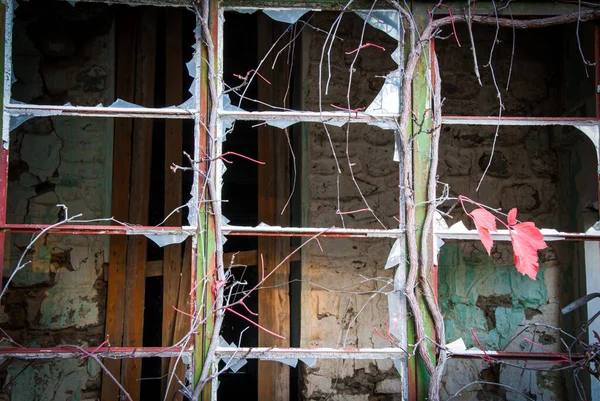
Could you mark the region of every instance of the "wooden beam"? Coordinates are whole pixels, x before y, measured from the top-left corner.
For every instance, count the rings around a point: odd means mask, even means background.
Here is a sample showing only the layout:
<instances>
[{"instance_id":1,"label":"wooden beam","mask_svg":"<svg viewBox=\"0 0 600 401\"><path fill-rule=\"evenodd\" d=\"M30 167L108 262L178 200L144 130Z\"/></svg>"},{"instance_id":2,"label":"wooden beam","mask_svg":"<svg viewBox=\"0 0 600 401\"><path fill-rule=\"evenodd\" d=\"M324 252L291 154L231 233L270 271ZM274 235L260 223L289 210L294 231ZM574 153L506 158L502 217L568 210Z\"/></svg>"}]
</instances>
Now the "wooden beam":
<instances>
[{"instance_id":1,"label":"wooden beam","mask_svg":"<svg viewBox=\"0 0 600 401\"><path fill-rule=\"evenodd\" d=\"M129 236L128 241L125 298L124 334L123 340L126 345L132 347L142 346L143 338L143 319L145 288L145 268L147 248L147 239L142 236ZM136 119L133 125L133 150L131 180L131 192L129 214L129 223L147 225L148 221L151 155L152 149L152 135L153 121L148 119ZM136 57L136 70L135 103L146 106L152 105L154 98L157 11L152 8L144 8L139 11L140 19L137 31L138 47ZM121 380L125 388L134 400L140 399L141 359L129 359L122 362Z\"/></svg>"},{"instance_id":2,"label":"wooden beam","mask_svg":"<svg viewBox=\"0 0 600 401\"><path fill-rule=\"evenodd\" d=\"M177 105L182 103L183 92L182 29L182 10L175 8L166 9L166 47L165 51L166 61L166 105ZM172 306L177 306L180 289L180 284L182 273L181 244L175 244L164 248L163 283L162 346L169 346L173 344L176 317L176 313ZM170 168L172 164L182 165L182 121L171 119L165 121L165 136L164 195L164 205L165 217L182 204L182 172L173 173ZM170 363L170 359L162 359L162 371L163 375L162 386L163 395L166 390ZM164 224L171 226L182 226L181 213L174 213ZM182 400L182 393L173 394L168 400Z\"/></svg>"},{"instance_id":3,"label":"wooden beam","mask_svg":"<svg viewBox=\"0 0 600 401\"><path fill-rule=\"evenodd\" d=\"M258 220L271 225L289 226L290 222L289 208L281 215L289 194L289 153L286 135L276 128L263 125L258 128L258 159L266 163L258 168ZM279 339L261 330L258 333L258 345L268 347L289 347L290 326L289 275L290 266L288 261L277 268L276 272L271 275L258 294L258 324L286 338ZM266 401L273 400L289 400L290 396L289 367L280 363L269 361L259 361L258 376L258 399ZM258 89L259 100L267 104L284 106L283 101L288 82L288 66L284 56L279 60L274 69L268 68L260 71L271 84L259 80ZM290 252L290 238L258 237L258 254L264 256L265 265L264 274L269 274ZM267 53L275 41L284 31L265 15L259 14L258 45L259 58ZM264 64L271 66L273 60L271 55Z\"/></svg>"},{"instance_id":4,"label":"wooden beam","mask_svg":"<svg viewBox=\"0 0 600 401\"><path fill-rule=\"evenodd\" d=\"M185 243L184 252L185 252L182 265L177 302L177 309L186 313L190 313L190 307L191 273L192 241L190 237ZM184 314L177 312L173 329L173 344L178 342L187 334L190 329L190 318ZM170 373L175 371L175 375L181 382L185 382L186 365L183 364L180 358L177 364L177 358L164 359L169 362L168 369L169 377L166 379L170 379ZM183 400L183 395L178 392L180 386L178 380L174 379L168 389L166 400Z\"/></svg>"},{"instance_id":5,"label":"wooden beam","mask_svg":"<svg viewBox=\"0 0 600 401\"><path fill-rule=\"evenodd\" d=\"M116 347L123 346L123 323L125 311L125 279L127 251L127 236L110 236L110 248L105 331L110 341L110 345ZM132 119L115 119L113 160L112 215L120 221L129 221L129 203L131 171L131 135L133 124ZM125 99L133 99L134 94L135 56L137 24L137 14L133 9L127 8L118 14L116 23L119 39L117 47L116 96ZM103 372L101 397L103 401L115 400L119 398L119 390L116 384L109 376ZM106 360L104 364L115 378L120 378L121 370L121 360Z\"/></svg>"}]
</instances>

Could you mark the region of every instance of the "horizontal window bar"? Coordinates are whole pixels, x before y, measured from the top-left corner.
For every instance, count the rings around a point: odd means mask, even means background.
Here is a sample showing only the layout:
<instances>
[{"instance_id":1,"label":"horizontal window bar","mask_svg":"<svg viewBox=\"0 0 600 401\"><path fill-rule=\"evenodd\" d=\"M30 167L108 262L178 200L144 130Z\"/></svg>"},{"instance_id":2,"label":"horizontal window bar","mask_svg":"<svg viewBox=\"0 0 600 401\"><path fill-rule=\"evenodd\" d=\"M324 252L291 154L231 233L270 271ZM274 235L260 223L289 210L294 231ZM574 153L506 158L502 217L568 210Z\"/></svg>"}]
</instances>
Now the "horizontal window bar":
<instances>
[{"instance_id":1,"label":"horizontal window bar","mask_svg":"<svg viewBox=\"0 0 600 401\"><path fill-rule=\"evenodd\" d=\"M379 349L365 348L358 349L346 348L318 348L314 349L292 348L252 348L218 347L216 353L219 358L229 358L271 360L288 359L288 358L309 359L399 359L407 354L399 348L383 348ZM549 360L556 361L561 359L568 360L576 360L584 358L584 354L575 354L542 352L538 353L532 352L521 352L487 351L474 350L469 351L450 353L450 357L466 359L483 358L489 357L495 359L530 360Z\"/></svg>"},{"instance_id":2,"label":"horizontal window bar","mask_svg":"<svg viewBox=\"0 0 600 401\"><path fill-rule=\"evenodd\" d=\"M5 358L30 359L60 359L79 358L91 354L101 358L137 358L160 357L176 357L182 354L187 355L192 355L193 350L180 347L75 347L66 345L57 347L45 348L0 347L0 357Z\"/></svg>"},{"instance_id":3,"label":"horizontal window bar","mask_svg":"<svg viewBox=\"0 0 600 401\"><path fill-rule=\"evenodd\" d=\"M0 347L0 355L4 358L29 359L64 359L79 358L91 354L101 358L108 358L112 359L121 358L177 357L181 355L192 356L193 350L179 347L85 347L59 346L61 347L36 348ZM399 359L406 355L404 351L398 348L386 348L376 349L364 348L360 349L344 348L318 348L314 349L292 348L251 348L219 347L216 351L217 358L226 358L274 360L292 358L323 359ZM550 360L556 363L562 359L575 361L585 358L584 354L575 353L521 352L491 351L471 350L460 352L451 352L450 357L465 359L485 358L513 360Z\"/></svg>"},{"instance_id":4,"label":"horizontal window bar","mask_svg":"<svg viewBox=\"0 0 600 401\"><path fill-rule=\"evenodd\" d=\"M442 124L453 125L487 125L494 126L498 125L507 126L546 126L550 125L585 126L595 126L600 124L600 119L591 118L545 117L504 117L500 118L491 116L442 116Z\"/></svg>"},{"instance_id":5,"label":"horizontal window bar","mask_svg":"<svg viewBox=\"0 0 600 401\"><path fill-rule=\"evenodd\" d=\"M347 8L347 0L256 0L220 0L219 5L226 11L261 9L273 9L275 10L301 8L308 8L314 11L338 11ZM393 7L385 2L378 2L375 4L370 0L355 0L352 7L349 11L359 10L367 12L372 8L379 9L395 10Z\"/></svg>"},{"instance_id":6,"label":"horizontal window bar","mask_svg":"<svg viewBox=\"0 0 600 401\"><path fill-rule=\"evenodd\" d=\"M468 359L472 359L476 358L481 359L486 359L491 358L494 360L502 359L503 360L547 360L558 363L563 359L565 363L568 360L575 361L585 358L584 354L575 353L543 352L522 352L496 351L468 350L461 352L449 352L449 356L453 358Z\"/></svg>"},{"instance_id":7,"label":"horizontal window bar","mask_svg":"<svg viewBox=\"0 0 600 401\"><path fill-rule=\"evenodd\" d=\"M577 233L561 232L551 229L541 229L545 241L559 241L563 240L570 241L600 241L600 232L596 231L585 233ZM463 230L465 229L454 230L450 228L445 230L436 230L434 234L442 239L465 240L479 240L479 236L476 230ZM509 230L499 230L495 232L491 232L492 238L499 241L510 241Z\"/></svg>"},{"instance_id":8,"label":"horizontal window bar","mask_svg":"<svg viewBox=\"0 0 600 401\"><path fill-rule=\"evenodd\" d=\"M180 227L164 226L159 227L151 226L145 226L103 225L68 225L70 224L59 225L52 228L55 224L6 224L0 226L0 230L21 233L33 233L48 229L46 233L59 234L83 234L98 235L102 234L107 235L182 235L180 234L191 235L197 231L191 226Z\"/></svg>"},{"instance_id":9,"label":"horizontal window bar","mask_svg":"<svg viewBox=\"0 0 600 401\"><path fill-rule=\"evenodd\" d=\"M298 111L267 111L255 112L233 111L226 111L222 110L218 112L222 119L227 120L260 121L274 121L295 123L300 122L321 122L333 124L338 123L379 123L396 124L397 120L400 116L395 114L369 114L362 112L332 111L316 112L312 111L308 112Z\"/></svg>"},{"instance_id":10,"label":"horizontal window bar","mask_svg":"<svg viewBox=\"0 0 600 401\"><path fill-rule=\"evenodd\" d=\"M215 351L218 358L230 358L270 360L274 360L292 358L298 358L335 359L399 359L405 357L406 353L399 348L383 348L379 349L367 348L356 349L348 348L317 348L313 349L291 348L275 348L265 347L247 348L225 347L220 347Z\"/></svg>"},{"instance_id":11,"label":"horizontal window bar","mask_svg":"<svg viewBox=\"0 0 600 401\"><path fill-rule=\"evenodd\" d=\"M496 6L497 15L506 17L525 16L529 17L534 16L542 17L543 16L555 16L578 12L578 7L577 2L572 4L546 3L522 2L521 1L512 3L508 6L502 7ZM494 18L495 14L494 5L490 2L477 2L471 9L472 15L488 15ZM451 1L449 2L444 2L444 7L435 8L435 16L445 16L449 15L448 7L462 12L465 8L465 2ZM439 2L426 2L422 5L431 10L440 5ZM582 6L581 11L589 10L582 1Z\"/></svg>"},{"instance_id":12,"label":"horizontal window bar","mask_svg":"<svg viewBox=\"0 0 600 401\"><path fill-rule=\"evenodd\" d=\"M4 107L11 116L31 116L35 117L54 116L74 116L97 117L136 118L148 118L193 119L196 112L194 110L173 108L143 108L145 107L133 108L101 107L67 106L33 105L24 104L8 104Z\"/></svg>"},{"instance_id":13,"label":"horizontal window bar","mask_svg":"<svg viewBox=\"0 0 600 401\"><path fill-rule=\"evenodd\" d=\"M78 0L78 1L94 3L122 4L129 5L148 5L155 6L178 7L190 7L190 0Z\"/></svg>"},{"instance_id":14,"label":"horizontal window bar","mask_svg":"<svg viewBox=\"0 0 600 401\"><path fill-rule=\"evenodd\" d=\"M222 230L225 235L246 236L271 236L294 237L310 237L318 235L320 237L349 237L386 238L397 238L404 235L404 230L396 229L352 229L338 228L334 227L330 228L301 228L291 227L265 226L248 227L244 226L223 226Z\"/></svg>"}]
</instances>

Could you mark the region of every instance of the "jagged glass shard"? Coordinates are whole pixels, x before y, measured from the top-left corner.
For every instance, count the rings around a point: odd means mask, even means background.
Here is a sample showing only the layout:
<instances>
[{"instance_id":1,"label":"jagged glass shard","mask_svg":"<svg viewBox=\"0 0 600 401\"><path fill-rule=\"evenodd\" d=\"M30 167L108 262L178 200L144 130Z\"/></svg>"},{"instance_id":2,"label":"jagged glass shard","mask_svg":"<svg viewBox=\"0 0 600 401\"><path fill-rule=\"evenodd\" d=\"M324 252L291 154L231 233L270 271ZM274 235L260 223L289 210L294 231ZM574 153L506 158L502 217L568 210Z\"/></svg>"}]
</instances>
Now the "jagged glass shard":
<instances>
[{"instance_id":1,"label":"jagged glass shard","mask_svg":"<svg viewBox=\"0 0 600 401\"><path fill-rule=\"evenodd\" d=\"M394 61L400 66L404 65L403 64L402 60L403 58L403 52L402 52L400 47L393 52L391 56Z\"/></svg>"},{"instance_id":2,"label":"jagged glass shard","mask_svg":"<svg viewBox=\"0 0 600 401\"><path fill-rule=\"evenodd\" d=\"M344 126L347 122L348 121L343 121L332 120L328 121L324 121L325 124L334 126L339 127L340 127Z\"/></svg>"},{"instance_id":3,"label":"jagged glass shard","mask_svg":"<svg viewBox=\"0 0 600 401\"><path fill-rule=\"evenodd\" d=\"M280 121L266 121L266 124L270 126L277 127L275 128L283 129L287 128L295 123L297 121L287 120L282 120Z\"/></svg>"},{"instance_id":4,"label":"jagged glass shard","mask_svg":"<svg viewBox=\"0 0 600 401\"><path fill-rule=\"evenodd\" d=\"M196 92L196 90L198 79L199 78L195 77L194 78L190 87L188 90L188 92L194 96Z\"/></svg>"},{"instance_id":5,"label":"jagged glass shard","mask_svg":"<svg viewBox=\"0 0 600 401\"><path fill-rule=\"evenodd\" d=\"M298 360L297 358L284 358L280 359L276 359L276 361L277 361L290 366L293 368L294 368L297 366Z\"/></svg>"},{"instance_id":6,"label":"jagged glass shard","mask_svg":"<svg viewBox=\"0 0 600 401\"><path fill-rule=\"evenodd\" d=\"M399 143L400 143L399 133L396 129L394 132L394 150L393 161L395 162L399 162L401 161L400 154L400 147Z\"/></svg>"},{"instance_id":7,"label":"jagged glass shard","mask_svg":"<svg viewBox=\"0 0 600 401\"><path fill-rule=\"evenodd\" d=\"M258 11L258 9L250 8L236 8L235 11L239 13L246 14L251 14L257 11Z\"/></svg>"},{"instance_id":8,"label":"jagged glass shard","mask_svg":"<svg viewBox=\"0 0 600 401\"><path fill-rule=\"evenodd\" d=\"M435 248L433 257L433 261L434 265L438 266L438 256L441 248L445 243L440 237L436 235L435 238Z\"/></svg>"},{"instance_id":9,"label":"jagged glass shard","mask_svg":"<svg viewBox=\"0 0 600 401\"><path fill-rule=\"evenodd\" d=\"M310 10L308 9L281 10L270 10L266 9L262 11L268 16L274 20L285 23L289 24L293 24L297 22L300 18Z\"/></svg>"},{"instance_id":10,"label":"jagged glass shard","mask_svg":"<svg viewBox=\"0 0 600 401\"><path fill-rule=\"evenodd\" d=\"M398 265L402 262L403 256L401 246L401 239L397 239L394 243L391 250L389 255L385 266L384 269L389 269Z\"/></svg>"},{"instance_id":11,"label":"jagged glass shard","mask_svg":"<svg viewBox=\"0 0 600 401\"><path fill-rule=\"evenodd\" d=\"M224 95L223 96L223 110L228 111L235 111L242 112L246 110L232 104L230 99L228 95L226 94Z\"/></svg>"},{"instance_id":12,"label":"jagged glass shard","mask_svg":"<svg viewBox=\"0 0 600 401\"><path fill-rule=\"evenodd\" d=\"M143 108L145 107L129 102L125 101L121 99L118 99L109 106L109 108Z\"/></svg>"},{"instance_id":13,"label":"jagged glass shard","mask_svg":"<svg viewBox=\"0 0 600 401\"><path fill-rule=\"evenodd\" d=\"M172 235L168 234L144 234L144 236L156 243L159 247L163 247L168 245L177 244L181 243L185 241L189 235L185 234L176 234Z\"/></svg>"},{"instance_id":14,"label":"jagged glass shard","mask_svg":"<svg viewBox=\"0 0 600 401\"><path fill-rule=\"evenodd\" d=\"M300 360L301 361L307 365L307 366L312 367L316 365L317 361L317 359L315 358L299 358Z\"/></svg>"},{"instance_id":15,"label":"jagged glass shard","mask_svg":"<svg viewBox=\"0 0 600 401\"><path fill-rule=\"evenodd\" d=\"M233 373L237 373L241 368L247 364L247 360L246 359L242 359L230 358L229 360L225 361L228 367Z\"/></svg>"},{"instance_id":16,"label":"jagged glass shard","mask_svg":"<svg viewBox=\"0 0 600 401\"><path fill-rule=\"evenodd\" d=\"M67 1L71 6L75 7L75 5L77 2L77 0L67 0Z\"/></svg>"},{"instance_id":17,"label":"jagged glass shard","mask_svg":"<svg viewBox=\"0 0 600 401\"><path fill-rule=\"evenodd\" d=\"M192 188L191 195L192 193L192 197L190 200L187 204L188 210L188 224L193 227L196 227L198 222L198 211L195 205L196 200L194 196L194 190L198 188Z\"/></svg>"},{"instance_id":18,"label":"jagged glass shard","mask_svg":"<svg viewBox=\"0 0 600 401\"><path fill-rule=\"evenodd\" d=\"M369 114L379 113L388 114L399 114L401 105L401 92L403 75L401 71L398 69L387 75L384 83L380 91L376 97L366 110L365 112ZM396 128L390 122L388 129L392 129Z\"/></svg>"},{"instance_id":19,"label":"jagged glass shard","mask_svg":"<svg viewBox=\"0 0 600 401\"><path fill-rule=\"evenodd\" d=\"M10 116L9 127L9 132L15 129L27 121L35 117L43 117L59 115L63 113L59 110L28 110L26 115ZM10 102L12 104L25 104L25 103L11 99ZM69 103L64 106L70 105Z\"/></svg>"},{"instance_id":20,"label":"jagged glass shard","mask_svg":"<svg viewBox=\"0 0 600 401\"><path fill-rule=\"evenodd\" d=\"M357 16L358 15L370 25L384 32L394 39L401 41L403 37L400 23L400 19L398 13L394 11L375 10L370 12L356 11Z\"/></svg>"},{"instance_id":21,"label":"jagged glass shard","mask_svg":"<svg viewBox=\"0 0 600 401\"><path fill-rule=\"evenodd\" d=\"M187 70L190 77L195 78L196 76L196 69L197 67L195 55L194 56L190 61L186 63Z\"/></svg>"},{"instance_id":22,"label":"jagged glass shard","mask_svg":"<svg viewBox=\"0 0 600 401\"><path fill-rule=\"evenodd\" d=\"M228 218L222 215L221 218L221 223L224 225L228 225L230 221Z\"/></svg>"},{"instance_id":23,"label":"jagged glass shard","mask_svg":"<svg viewBox=\"0 0 600 401\"><path fill-rule=\"evenodd\" d=\"M447 350L454 353L458 353L467 351L467 347L462 338L460 338L450 343L447 343L446 346Z\"/></svg>"},{"instance_id":24,"label":"jagged glass shard","mask_svg":"<svg viewBox=\"0 0 600 401\"><path fill-rule=\"evenodd\" d=\"M183 103L177 106L176 107L176 108L184 110L196 110L197 102L196 103L196 98L193 96Z\"/></svg>"}]
</instances>

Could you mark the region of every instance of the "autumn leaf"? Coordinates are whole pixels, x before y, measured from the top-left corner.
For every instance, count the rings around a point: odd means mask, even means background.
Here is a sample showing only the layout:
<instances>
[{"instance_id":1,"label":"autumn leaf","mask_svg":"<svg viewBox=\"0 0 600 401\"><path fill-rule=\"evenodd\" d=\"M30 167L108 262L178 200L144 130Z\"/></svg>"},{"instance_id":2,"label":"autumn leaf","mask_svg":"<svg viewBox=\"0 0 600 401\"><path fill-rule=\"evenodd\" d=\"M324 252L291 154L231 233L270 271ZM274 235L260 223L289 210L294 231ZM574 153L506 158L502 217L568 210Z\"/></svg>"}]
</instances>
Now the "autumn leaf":
<instances>
[{"instance_id":1,"label":"autumn leaf","mask_svg":"<svg viewBox=\"0 0 600 401\"><path fill-rule=\"evenodd\" d=\"M507 221L510 227L517 224L516 216L517 214L517 210L516 208L512 208L509 212L507 218L508 216Z\"/></svg>"},{"instance_id":2,"label":"autumn leaf","mask_svg":"<svg viewBox=\"0 0 600 401\"><path fill-rule=\"evenodd\" d=\"M534 281L539 270L538 255L537 250L546 248L547 246L543 239L543 235L533 222L526 222L509 226L510 238L513 246L515 266L520 273L524 275L528 275Z\"/></svg>"},{"instance_id":3,"label":"autumn leaf","mask_svg":"<svg viewBox=\"0 0 600 401\"><path fill-rule=\"evenodd\" d=\"M488 255L491 255L491 251L493 244L493 240L490 231L495 232L496 230L496 219L493 214L486 210L482 208L478 208L473 210L470 214L475 224L479 236L482 243L487 251Z\"/></svg>"}]
</instances>

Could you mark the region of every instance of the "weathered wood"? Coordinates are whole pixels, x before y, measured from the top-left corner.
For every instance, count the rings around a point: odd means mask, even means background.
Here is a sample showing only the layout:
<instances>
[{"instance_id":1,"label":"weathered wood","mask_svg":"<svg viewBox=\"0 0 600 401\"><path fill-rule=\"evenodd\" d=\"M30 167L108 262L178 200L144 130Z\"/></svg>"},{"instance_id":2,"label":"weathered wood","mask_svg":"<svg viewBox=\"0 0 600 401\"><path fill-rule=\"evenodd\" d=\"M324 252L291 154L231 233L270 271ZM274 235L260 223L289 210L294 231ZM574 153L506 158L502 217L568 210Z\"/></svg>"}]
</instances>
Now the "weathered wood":
<instances>
[{"instance_id":1,"label":"weathered wood","mask_svg":"<svg viewBox=\"0 0 600 401\"><path fill-rule=\"evenodd\" d=\"M289 209L281 213L289 195L289 153L286 135L278 129L263 125L258 128L258 159L266 163L258 168L258 220L271 225L289 226L290 220ZM289 347L290 323L289 283L289 262L280 265L264 284L258 295L258 324L286 338L285 340L277 338L261 330L258 333L258 345L268 347ZM289 367L281 363L268 361L259 361L258 376L258 400L289 400L290 385L289 380ZM283 55L276 65L275 69L267 68L260 71L271 84L259 80L258 92L260 100L268 104L283 106L283 101L287 86L288 66ZM258 254L264 256L264 270L266 276L291 252L289 238L259 237L258 244ZM258 46L260 56L266 53L283 31L264 15L259 15ZM271 56L265 64L270 66L273 61Z\"/></svg>"},{"instance_id":2,"label":"weathered wood","mask_svg":"<svg viewBox=\"0 0 600 401\"><path fill-rule=\"evenodd\" d=\"M125 298L124 294L127 251L127 236L110 236L110 248L105 331L111 346L123 346L123 327ZM121 221L129 221L129 202L131 170L131 134L133 121L129 119L116 119L114 131L114 150L113 155L114 161L112 199L112 216ZM117 27L119 34L119 40L117 44L117 55L116 95L121 98L132 99L134 94L135 57L135 49L137 26L138 22L136 14L133 9L125 9L117 18ZM109 376L103 373L101 399L107 401L118 399L119 389ZM121 370L121 360L106 360L105 365L114 377L120 378Z\"/></svg>"},{"instance_id":3,"label":"weathered wood","mask_svg":"<svg viewBox=\"0 0 600 401\"><path fill-rule=\"evenodd\" d=\"M190 314L190 298L189 294L191 289L191 271L192 241L189 237L185 243L184 252L185 252L182 265L182 272L180 278L179 289L177 301L177 310ZM177 312L173 330L173 344L179 342L187 334L190 329L190 318L184 314ZM185 373L186 367L180 359L178 364L176 358L170 358L168 368L169 378L171 372L175 371L175 375L181 382L185 382ZM175 380L171 382L166 399L169 400L183 400L182 394L177 392L180 388L179 382Z\"/></svg>"},{"instance_id":4,"label":"weathered wood","mask_svg":"<svg viewBox=\"0 0 600 401\"><path fill-rule=\"evenodd\" d=\"M174 105L181 104L183 100L182 82L183 78L182 43L182 11L178 9L167 9L166 14L166 100L166 105ZM162 346L169 346L173 344L176 314L172 307L177 305L182 273L181 244L177 244L164 247L163 282ZM165 125L165 157L164 176L165 215L169 214L182 204L182 172L174 173L170 170L171 164L182 165L182 120L166 120ZM167 385L170 362L167 358L162 360L162 372L164 376L162 382L162 390L164 394ZM165 223L169 226L182 226L181 213L174 213ZM176 399L181 399L181 394L178 394ZM174 398L168 396L169 401Z\"/></svg>"},{"instance_id":5,"label":"weathered wood","mask_svg":"<svg viewBox=\"0 0 600 401\"><path fill-rule=\"evenodd\" d=\"M147 248L147 239L142 236L131 236L128 240L125 297L124 333L123 340L127 346L141 346L143 339L143 319L145 288L145 268ZM137 119L133 125L133 150L131 180L131 190L129 214L129 222L146 225L148 221L151 154L152 148L152 131L153 121L146 119ZM154 99L155 64L156 50L156 27L157 17L156 8L140 9L140 20L137 32L138 48L136 54L136 71L135 102L144 106L151 105ZM140 399L141 358L122 361L121 381L123 385L133 399Z\"/></svg>"},{"instance_id":6,"label":"weathered wood","mask_svg":"<svg viewBox=\"0 0 600 401\"><path fill-rule=\"evenodd\" d=\"M251 250L247 251L224 253L223 257L225 268L234 268L259 265L258 250ZM146 277L159 277L163 275L163 263L162 259L157 261L148 261L146 264ZM300 253L297 252L290 257L290 262L299 261L301 260ZM183 274L183 267L182 272Z\"/></svg>"}]
</instances>

